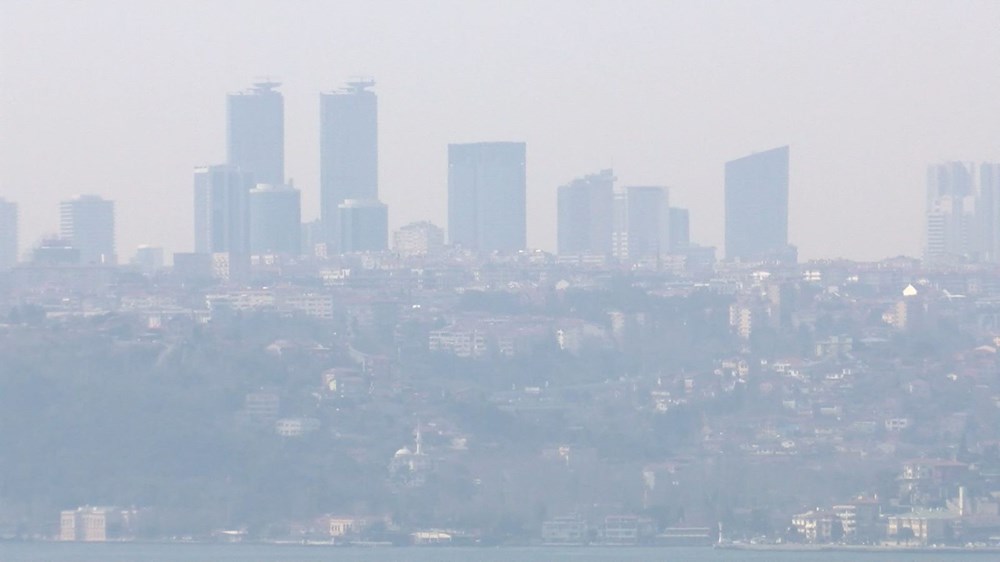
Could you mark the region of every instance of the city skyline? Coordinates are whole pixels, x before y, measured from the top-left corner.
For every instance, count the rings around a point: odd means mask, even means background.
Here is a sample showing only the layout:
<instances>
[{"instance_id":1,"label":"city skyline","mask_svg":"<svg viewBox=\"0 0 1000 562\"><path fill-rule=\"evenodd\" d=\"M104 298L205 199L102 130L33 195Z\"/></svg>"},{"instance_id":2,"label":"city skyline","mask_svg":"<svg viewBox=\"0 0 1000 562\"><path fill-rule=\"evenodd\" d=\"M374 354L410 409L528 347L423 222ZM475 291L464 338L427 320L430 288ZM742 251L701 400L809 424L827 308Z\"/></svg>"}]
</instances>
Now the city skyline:
<instances>
[{"instance_id":1,"label":"city skyline","mask_svg":"<svg viewBox=\"0 0 1000 562\"><path fill-rule=\"evenodd\" d=\"M21 253L58 228L52 209L72 194L89 191L119 202L119 250L126 259L139 244L164 245L169 253L191 248L190 165L225 161L224 96L267 74L282 82L286 106L286 173L303 192L304 220L317 219L319 171L315 96L359 73L378 77L382 128L380 196L392 211L390 229L421 218L445 224L447 166L441 154L447 143L502 138L525 140L533 148L528 173L528 246L555 251L555 187L586 171L614 166L623 185L670 184L674 201L691 212L692 240L722 248L722 162L767 146L794 144L789 233L804 258L841 256L863 259L922 253L924 168L932 161L998 161L995 132L1000 124L991 65L1000 42L989 30L1000 15L998 6L980 2L955 11L940 4L889 2L866 6L819 2L809 7L770 3L761 7L632 4L633 10L559 3L532 8L533 19L512 42L510 30L523 8L470 6L402 8L388 15L345 5L343 16L331 24L323 5L254 3L234 16L229 4L160 4L146 31L121 23L126 16L114 3L64 4L37 2L8 6L0 49L20 56L0 59L4 77L1 196L21 204ZM899 221L888 233L876 214L855 215L858 208L894 208ZM458 19L477 23L457 36L440 35ZM580 63L567 64L550 53L574 50ZM234 18L226 30L207 29L223 15ZM410 50L380 38L394 34L409 40ZM75 25L91 12L104 13L86 26ZM119 31L114 44L103 36L106 25ZM126 52L112 46L126 39L135 47ZM171 61L149 74L149 61ZM66 83L74 83L74 96L64 95ZM581 29L571 38L559 30ZM190 44L176 38L203 37ZM561 49L544 48L556 39ZM45 166L54 157L64 165Z\"/></svg>"}]
</instances>

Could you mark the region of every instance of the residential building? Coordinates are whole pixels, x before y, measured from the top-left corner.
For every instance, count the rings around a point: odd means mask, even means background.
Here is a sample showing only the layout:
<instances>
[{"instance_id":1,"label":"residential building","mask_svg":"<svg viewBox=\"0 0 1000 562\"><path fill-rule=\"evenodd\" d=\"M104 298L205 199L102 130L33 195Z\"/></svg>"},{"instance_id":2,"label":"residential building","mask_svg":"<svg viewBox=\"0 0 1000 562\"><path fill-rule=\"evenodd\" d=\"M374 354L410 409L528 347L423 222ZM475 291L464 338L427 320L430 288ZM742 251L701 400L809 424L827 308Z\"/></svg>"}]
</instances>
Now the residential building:
<instances>
[{"instance_id":1,"label":"residential building","mask_svg":"<svg viewBox=\"0 0 1000 562\"><path fill-rule=\"evenodd\" d=\"M115 264L117 260L115 252L115 227L114 202L95 195L82 195L74 199L60 202L60 236L70 242L73 247L79 250L81 263L86 265L97 264Z\"/></svg>"},{"instance_id":2,"label":"residential building","mask_svg":"<svg viewBox=\"0 0 1000 562\"><path fill-rule=\"evenodd\" d=\"M400 256L405 258L409 257L430 256L440 253L444 247L444 230L426 220L405 225L394 233L394 249Z\"/></svg>"},{"instance_id":3,"label":"residential building","mask_svg":"<svg viewBox=\"0 0 1000 562\"><path fill-rule=\"evenodd\" d=\"M805 542L812 543L824 543L829 542L835 538L835 529L839 530L840 520L836 514L827 511L814 510L795 515L792 519L792 526L798 534L799 538Z\"/></svg>"},{"instance_id":4,"label":"residential building","mask_svg":"<svg viewBox=\"0 0 1000 562\"><path fill-rule=\"evenodd\" d=\"M585 254L606 256L611 254L613 211L613 186L615 179L612 170L608 169L573 180L558 188L557 244L559 255L576 255Z\"/></svg>"},{"instance_id":5,"label":"residential building","mask_svg":"<svg viewBox=\"0 0 1000 562\"><path fill-rule=\"evenodd\" d=\"M752 262L785 257L788 247L789 146L783 146L725 163L725 242L727 259Z\"/></svg>"},{"instance_id":6,"label":"residential building","mask_svg":"<svg viewBox=\"0 0 1000 562\"><path fill-rule=\"evenodd\" d=\"M86 506L71 510L64 510L60 512L60 524L59 541L104 542L110 540L120 540L128 536L132 529L136 514L135 510L124 510L113 507L96 507Z\"/></svg>"},{"instance_id":7,"label":"residential building","mask_svg":"<svg viewBox=\"0 0 1000 562\"><path fill-rule=\"evenodd\" d=\"M274 185L284 184L284 124L283 95L276 90L280 83L264 80L253 84L250 89L227 95L227 163L245 173L251 174L257 182Z\"/></svg>"},{"instance_id":8,"label":"residential building","mask_svg":"<svg viewBox=\"0 0 1000 562\"><path fill-rule=\"evenodd\" d=\"M466 144L451 144L448 148L448 237L450 243L471 250L485 253L518 251L526 248L526 145L522 142L482 142Z\"/></svg>"}]
</instances>

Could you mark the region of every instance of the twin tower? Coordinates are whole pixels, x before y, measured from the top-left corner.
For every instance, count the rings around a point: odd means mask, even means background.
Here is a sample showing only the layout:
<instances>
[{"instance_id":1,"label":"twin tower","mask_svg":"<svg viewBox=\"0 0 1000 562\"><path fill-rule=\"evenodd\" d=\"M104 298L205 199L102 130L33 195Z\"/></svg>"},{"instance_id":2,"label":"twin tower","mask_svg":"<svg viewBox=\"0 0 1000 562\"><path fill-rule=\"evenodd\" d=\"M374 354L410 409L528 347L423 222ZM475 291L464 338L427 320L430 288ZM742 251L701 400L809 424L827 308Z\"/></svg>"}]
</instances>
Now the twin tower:
<instances>
[{"instance_id":1,"label":"twin tower","mask_svg":"<svg viewBox=\"0 0 1000 562\"><path fill-rule=\"evenodd\" d=\"M338 91L320 94L320 220L313 228L303 229L301 221L301 200L299 191L287 183L284 174L284 100L276 82L260 81L245 91L228 95L226 120L227 160L225 164L195 168L194 176L195 204L195 251L199 253L227 253L233 256L248 256L252 254L301 254L304 229L311 244L323 243L330 253L385 250L388 236L387 208L378 198L377 96L370 89L375 83L370 80L355 80Z\"/></svg>"}]
</instances>

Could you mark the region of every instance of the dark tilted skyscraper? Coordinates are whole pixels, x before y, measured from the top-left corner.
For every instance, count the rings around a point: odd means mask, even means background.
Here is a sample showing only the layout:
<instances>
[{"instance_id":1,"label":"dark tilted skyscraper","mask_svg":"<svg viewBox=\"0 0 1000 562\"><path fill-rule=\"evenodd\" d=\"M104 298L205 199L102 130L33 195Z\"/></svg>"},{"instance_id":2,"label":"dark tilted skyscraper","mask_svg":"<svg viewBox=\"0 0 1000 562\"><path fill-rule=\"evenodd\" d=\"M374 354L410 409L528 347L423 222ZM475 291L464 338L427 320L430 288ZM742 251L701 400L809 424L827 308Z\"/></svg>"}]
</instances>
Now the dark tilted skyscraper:
<instances>
[{"instance_id":1,"label":"dark tilted skyscraper","mask_svg":"<svg viewBox=\"0 0 1000 562\"><path fill-rule=\"evenodd\" d=\"M281 84L273 82L257 82L249 90L228 95L227 100L227 163L253 175L255 182L277 185L284 184L284 127L283 96L275 89Z\"/></svg>"},{"instance_id":2,"label":"dark tilted skyscraper","mask_svg":"<svg viewBox=\"0 0 1000 562\"><path fill-rule=\"evenodd\" d=\"M522 142L486 142L449 145L448 198L448 233L450 243L481 252L522 250L526 245L526 145Z\"/></svg>"},{"instance_id":3,"label":"dark tilted skyscraper","mask_svg":"<svg viewBox=\"0 0 1000 562\"><path fill-rule=\"evenodd\" d=\"M321 218L328 242L337 244L340 231L338 222L340 217L339 206L349 199L373 201L378 199L377 97L375 93L369 90L375 83L370 80L360 80L348 83L342 90L320 94L320 156Z\"/></svg>"},{"instance_id":4,"label":"dark tilted skyscraper","mask_svg":"<svg viewBox=\"0 0 1000 562\"><path fill-rule=\"evenodd\" d=\"M725 236L726 258L753 261L783 257L789 248L788 240L789 147L784 146L725 163Z\"/></svg>"}]
</instances>

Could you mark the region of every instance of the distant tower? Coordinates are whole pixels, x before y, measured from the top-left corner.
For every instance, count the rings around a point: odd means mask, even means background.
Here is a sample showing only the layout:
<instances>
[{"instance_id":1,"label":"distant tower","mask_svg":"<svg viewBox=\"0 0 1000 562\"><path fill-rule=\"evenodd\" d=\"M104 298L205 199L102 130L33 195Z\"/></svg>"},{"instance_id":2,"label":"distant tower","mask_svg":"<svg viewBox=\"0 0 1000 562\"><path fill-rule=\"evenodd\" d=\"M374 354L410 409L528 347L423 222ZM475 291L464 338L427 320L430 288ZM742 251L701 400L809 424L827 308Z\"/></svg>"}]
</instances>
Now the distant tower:
<instances>
[{"instance_id":1,"label":"distant tower","mask_svg":"<svg viewBox=\"0 0 1000 562\"><path fill-rule=\"evenodd\" d=\"M980 217L979 222L980 226L981 248L983 259L993 263L1000 262L1000 163L983 163L980 167L979 187L980 199L977 211Z\"/></svg>"},{"instance_id":2,"label":"distant tower","mask_svg":"<svg viewBox=\"0 0 1000 562\"><path fill-rule=\"evenodd\" d=\"M275 89L281 84L274 82L263 81L255 83L249 90L227 95L227 163L253 175L256 182L279 185L284 183L284 126L283 95Z\"/></svg>"},{"instance_id":3,"label":"distant tower","mask_svg":"<svg viewBox=\"0 0 1000 562\"><path fill-rule=\"evenodd\" d=\"M82 195L77 198L60 203L60 234L62 238L69 241L80 253L80 263L85 265L100 264L116 264L115 245L115 222L113 202L94 195Z\"/></svg>"},{"instance_id":4,"label":"distant tower","mask_svg":"<svg viewBox=\"0 0 1000 562\"><path fill-rule=\"evenodd\" d=\"M675 207L670 207L669 212L669 246L671 254L683 254L690 248L690 225L689 210Z\"/></svg>"},{"instance_id":5,"label":"distant tower","mask_svg":"<svg viewBox=\"0 0 1000 562\"><path fill-rule=\"evenodd\" d=\"M370 252L379 252L387 249L388 225L387 206L376 200L363 200L349 199L339 205L339 217L341 249L341 253Z\"/></svg>"},{"instance_id":6,"label":"distant tower","mask_svg":"<svg viewBox=\"0 0 1000 562\"><path fill-rule=\"evenodd\" d=\"M18 260L18 206L15 202L10 202L0 197L0 270L8 269L16 264Z\"/></svg>"},{"instance_id":7,"label":"distant tower","mask_svg":"<svg viewBox=\"0 0 1000 562\"><path fill-rule=\"evenodd\" d=\"M230 165L215 165L194 168L195 230L195 252L204 254L223 253L230 253L241 256L250 256L250 216L249 203L250 191L253 186L252 175Z\"/></svg>"},{"instance_id":8,"label":"distant tower","mask_svg":"<svg viewBox=\"0 0 1000 562\"><path fill-rule=\"evenodd\" d=\"M586 254L607 256L611 254L612 242L613 200L613 186L615 178L612 170L608 169L572 181L558 188L557 246L559 255L573 255Z\"/></svg>"},{"instance_id":9,"label":"distant tower","mask_svg":"<svg viewBox=\"0 0 1000 562\"><path fill-rule=\"evenodd\" d=\"M939 261L947 259L971 259L977 256L979 238L976 226L977 211L976 206L975 168L973 164L962 162L950 162L928 166L926 195L925 248L925 259L932 261ZM992 194L990 189L986 191L987 200ZM993 218L988 216L982 216L983 221ZM986 201L987 205L993 205L993 201Z\"/></svg>"},{"instance_id":10,"label":"distant tower","mask_svg":"<svg viewBox=\"0 0 1000 562\"><path fill-rule=\"evenodd\" d=\"M339 206L347 200L378 200L378 178L377 95L369 89L374 86L374 80L353 80L340 90L320 94L320 173L321 217L328 243L337 244Z\"/></svg>"},{"instance_id":11,"label":"distant tower","mask_svg":"<svg viewBox=\"0 0 1000 562\"><path fill-rule=\"evenodd\" d=\"M789 148L784 146L731 161L725 164L725 232L726 258L744 261L758 261L788 255Z\"/></svg>"},{"instance_id":12,"label":"distant tower","mask_svg":"<svg viewBox=\"0 0 1000 562\"><path fill-rule=\"evenodd\" d=\"M615 258L632 261L648 258L656 258L670 253L670 213L668 188L660 186L629 186L616 193L614 201L615 231L613 236Z\"/></svg>"},{"instance_id":13,"label":"distant tower","mask_svg":"<svg viewBox=\"0 0 1000 562\"><path fill-rule=\"evenodd\" d=\"M487 253L495 251L517 251L526 248L526 145L522 142L486 142L467 144L451 144L448 148L448 234L450 242L471 250Z\"/></svg>"},{"instance_id":14,"label":"distant tower","mask_svg":"<svg viewBox=\"0 0 1000 562\"><path fill-rule=\"evenodd\" d=\"M301 254L301 224L300 191L290 186L280 185L257 184L256 188L250 191L249 197L250 207L250 250L253 255L269 254L296 255Z\"/></svg>"}]
</instances>

